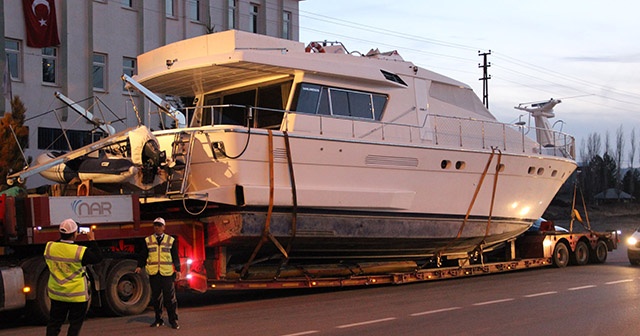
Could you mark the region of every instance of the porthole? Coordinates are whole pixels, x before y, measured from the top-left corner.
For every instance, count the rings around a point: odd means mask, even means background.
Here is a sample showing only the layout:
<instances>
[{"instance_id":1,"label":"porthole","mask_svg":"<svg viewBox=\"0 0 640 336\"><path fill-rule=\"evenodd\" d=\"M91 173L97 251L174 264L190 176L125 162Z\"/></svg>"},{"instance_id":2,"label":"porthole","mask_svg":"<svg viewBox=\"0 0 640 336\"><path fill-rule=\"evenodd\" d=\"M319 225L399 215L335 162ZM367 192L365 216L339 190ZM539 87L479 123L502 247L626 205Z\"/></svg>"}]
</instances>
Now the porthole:
<instances>
[{"instance_id":1,"label":"porthole","mask_svg":"<svg viewBox=\"0 0 640 336\"><path fill-rule=\"evenodd\" d=\"M528 174L533 175L535 172L535 167L531 166L528 169Z\"/></svg>"},{"instance_id":2,"label":"porthole","mask_svg":"<svg viewBox=\"0 0 640 336\"><path fill-rule=\"evenodd\" d=\"M455 165L455 168L458 170L464 169L466 165L466 163L462 161L457 161Z\"/></svg>"},{"instance_id":3,"label":"porthole","mask_svg":"<svg viewBox=\"0 0 640 336\"><path fill-rule=\"evenodd\" d=\"M450 168L451 164L452 163L448 160L442 160L441 163L441 167L442 169L446 169Z\"/></svg>"},{"instance_id":4,"label":"porthole","mask_svg":"<svg viewBox=\"0 0 640 336\"><path fill-rule=\"evenodd\" d=\"M558 171L557 170L553 170L551 174L552 177L556 177L558 173Z\"/></svg>"},{"instance_id":5,"label":"porthole","mask_svg":"<svg viewBox=\"0 0 640 336\"><path fill-rule=\"evenodd\" d=\"M537 176L538 175L540 176L544 174L544 168L540 167L542 168L538 168L537 172Z\"/></svg>"}]
</instances>

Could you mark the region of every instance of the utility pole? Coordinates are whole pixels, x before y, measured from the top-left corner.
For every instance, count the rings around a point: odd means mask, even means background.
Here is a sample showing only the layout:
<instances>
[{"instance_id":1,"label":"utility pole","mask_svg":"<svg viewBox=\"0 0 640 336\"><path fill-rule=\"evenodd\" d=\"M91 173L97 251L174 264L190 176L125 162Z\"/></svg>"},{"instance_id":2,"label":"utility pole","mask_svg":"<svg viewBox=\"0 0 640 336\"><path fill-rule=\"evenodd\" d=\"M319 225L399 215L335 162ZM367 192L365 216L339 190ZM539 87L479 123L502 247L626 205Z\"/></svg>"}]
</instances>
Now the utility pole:
<instances>
[{"instance_id":1,"label":"utility pole","mask_svg":"<svg viewBox=\"0 0 640 336\"><path fill-rule=\"evenodd\" d=\"M481 53L483 52L477 51L479 56L483 57L483 64L478 64L479 68L483 68L483 77L478 80L483 81L483 103L488 110L489 108L489 103L488 84L488 80L492 77L488 73L488 68L492 65L487 60L487 56L491 54L491 49L487 52Z\"/></svg>"}]
</instances>

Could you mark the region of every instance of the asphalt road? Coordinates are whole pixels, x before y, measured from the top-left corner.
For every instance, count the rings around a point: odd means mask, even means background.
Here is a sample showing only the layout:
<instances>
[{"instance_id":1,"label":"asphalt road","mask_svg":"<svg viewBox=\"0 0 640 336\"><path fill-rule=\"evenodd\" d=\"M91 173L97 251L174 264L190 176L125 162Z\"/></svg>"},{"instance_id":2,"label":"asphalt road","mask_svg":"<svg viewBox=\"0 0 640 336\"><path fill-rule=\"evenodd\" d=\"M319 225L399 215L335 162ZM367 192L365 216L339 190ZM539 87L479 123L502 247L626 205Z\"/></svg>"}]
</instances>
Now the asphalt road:
<instances>
[{"instance_id":1,"label":"asphalt road","mask_svg":"<svg viewBox=\"0 0 640 336\"><path fill-rule=\"evenodd\" d=\"M638 317L640 313L640 267L633 267L627 262L626 251L623 247L610 253L606 264L559 269L548 268L468 278L405 285L313 291L277 291L236 294L220 294L212 293L196 296L181 296L179 311L181 330L175 331L168 327L152 328L148 326L154 319L151 310L139 316L115 318L91 317L86 321L82 331L83 335L172 335L177 333L194 335L455 335L638 335ZM44 327L23 326L0 330L0 335L44 335Z\"/></svg>"}]
</instances>

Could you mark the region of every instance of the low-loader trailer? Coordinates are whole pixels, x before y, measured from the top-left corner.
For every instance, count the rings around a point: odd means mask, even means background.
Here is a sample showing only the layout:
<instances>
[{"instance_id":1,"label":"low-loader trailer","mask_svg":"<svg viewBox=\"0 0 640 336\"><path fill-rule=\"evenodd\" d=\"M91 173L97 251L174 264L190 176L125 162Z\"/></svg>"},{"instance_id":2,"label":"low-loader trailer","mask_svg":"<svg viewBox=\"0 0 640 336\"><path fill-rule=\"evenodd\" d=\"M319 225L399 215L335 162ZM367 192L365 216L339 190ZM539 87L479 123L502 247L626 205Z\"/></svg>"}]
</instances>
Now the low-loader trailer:
<instances>
[{"instance_id":1,"label":"low-loader trailer","mask_svg":"<svg viewBox=\"0 0 640 336\"><path fill-rule=\"evenodd\" d=\"M177 239L183 277L176 282L179 289L202 292L222 290L331 287L396 284L464 277L549 266L561 267L605 262L608 252L616 249L619 239L617 232L558 232L548 222L537 230L531 230L490 251L479 250L455 258L450 256L443 258L390 258L382 260L352 259L348 261L318 258L313 260L277 260L273 262L247 263L237 268L229 268L227 262L230 257L225 247L218 244L225 234L219 229L241 230L242 222L255 213L217 210L207 214L206 220L199 215L189 211L179 202L159 206L135 195L47 196L32 195L25 197L2 195L0 199L0 310L27 309L32 322L42 323L47 320L50 303L46 291L48 271L42 255L46 242L59 239L58 224L66 218L74 218L81 226L92 229L105 257L101 263L86 267L91 281L91 307L116 316L140 314L149 305L150 291L147 275L135 273L138 253L144 246L143 238L153 233L152 220L158 216L163 216L167 222L166 232ZM274 245L267 232L257 246ZM86 238L79 234L78 244L86 243Z\"/></svg>"}]
</instances>

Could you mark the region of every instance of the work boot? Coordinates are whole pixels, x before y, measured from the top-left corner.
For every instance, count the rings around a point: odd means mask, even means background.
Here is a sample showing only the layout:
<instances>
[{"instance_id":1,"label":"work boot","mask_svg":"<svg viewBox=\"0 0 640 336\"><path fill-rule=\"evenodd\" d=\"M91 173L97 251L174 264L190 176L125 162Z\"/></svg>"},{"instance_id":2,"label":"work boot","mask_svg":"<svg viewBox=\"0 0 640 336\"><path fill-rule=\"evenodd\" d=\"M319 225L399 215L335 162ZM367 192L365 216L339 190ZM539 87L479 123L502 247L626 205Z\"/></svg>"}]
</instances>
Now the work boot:
<instances>
[{"instance_id":1,"label":"work boot","mask_svg":"<svg viewBox=\"0 0 640 336\"><path fill-rule=\"evenodd\" d=\"M150 327L159 327L163 325L164 325L164 321L161 319L159 320L157 320L150 325Z\"/></svg>"},{"instance_id":2,"label":"work boot","mask_svg":"<svg viewBox=\"0 0 640 336\"><path fill-rule=\"evenodd\" d=\"M173 329L180 329L180 327L177 321L173 323L172 322L171 327Z\"/></svg>"}]
</instances>

